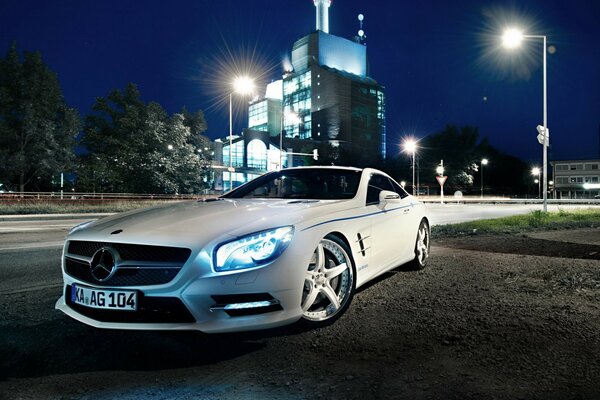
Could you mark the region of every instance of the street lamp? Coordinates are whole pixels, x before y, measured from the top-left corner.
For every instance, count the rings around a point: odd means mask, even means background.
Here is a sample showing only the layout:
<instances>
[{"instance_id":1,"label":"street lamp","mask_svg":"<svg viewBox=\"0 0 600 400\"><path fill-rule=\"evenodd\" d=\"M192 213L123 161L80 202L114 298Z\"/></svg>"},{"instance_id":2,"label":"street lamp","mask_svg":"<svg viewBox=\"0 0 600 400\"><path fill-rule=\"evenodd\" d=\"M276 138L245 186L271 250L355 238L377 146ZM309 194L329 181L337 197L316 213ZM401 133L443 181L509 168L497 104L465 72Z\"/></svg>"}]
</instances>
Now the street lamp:
<instances>
[{"instance_id":1,"label":"street lamp","mask_svg":"<svg viewBox=\"0 0 600 400\"><path fill-rule=\"evenodd\" d=\"M228 167L229 175L229 190L232 190L232 183L233 173L234 169L232 163L232 146L233 140L232 107L232 98L234 93L245 95L249 94L253 91L255 86L254 82L251 78L245 77L237 77L232 81L233 90L229 95L229 137L229 169Z\"/></svg>"},{"instance_id":2,"label":"street lamp","mask_svg":"<svg viewBox=\"0 0 600 400\"><path fill-rule=\"evenodd\" d=\"M403 143L404 151L412 154L412 191L413 197L415 194L415 154L417 147L417 142L413 139L405 139Z\"/></svg>"},{"instance_id":3,"label":"street lamp","mask_svg":"<svg viewBox=\"0 0 600 400\"><path fill-rule=\"evenodd\" d=\"M538 167L534 167L533 169L532 167L531 173L533 176L537 176L537 178L534 182L538 184L538 199L540 196L540 190L541 192L540 183L540 174L541 172L539 168Z\"/></svg>"},{"instance_id":4,"label":"street lamp","mask_svg":"<svg viewBox=\"0 0 600 400\"><path fill-rule=\"evenodd\" d=\"M445 182L444 172L445 170L443 164L443 160L440 160L440 165L436 168L436 172L439 176L438 181L440 185L440 203L444 205L443 197L444 199L444 193L443 186Z\"/></svg>"},{"instance_id":5,"label":"street lamp","mask_svg":"<svg viewBox=\"0 0 600 400\"><path fill-rule=\"evenodd\" d=\"M543 211L547 212L547 193L548 187L547 164L547 148L549 144L549 132L547 122L547 54L547 35L524 35L520 30L512 28L505 31L503 38L503 46L510 49L519 47L523 39L543 39L543 145L543 165L542 169L543 175Z\"/></svg>"},{"instance_id":6,"label":"street lamp","mask_svg":"<svg viewBox=\"0 0 600 400\"><path fill-rule=\"evenodd\" d=\"M484 158L481 161L481 198L483 199L484 190L483 181L483 171L484 165L486 165L488 164L488 160Z\"/></svg>"}]
</instances>

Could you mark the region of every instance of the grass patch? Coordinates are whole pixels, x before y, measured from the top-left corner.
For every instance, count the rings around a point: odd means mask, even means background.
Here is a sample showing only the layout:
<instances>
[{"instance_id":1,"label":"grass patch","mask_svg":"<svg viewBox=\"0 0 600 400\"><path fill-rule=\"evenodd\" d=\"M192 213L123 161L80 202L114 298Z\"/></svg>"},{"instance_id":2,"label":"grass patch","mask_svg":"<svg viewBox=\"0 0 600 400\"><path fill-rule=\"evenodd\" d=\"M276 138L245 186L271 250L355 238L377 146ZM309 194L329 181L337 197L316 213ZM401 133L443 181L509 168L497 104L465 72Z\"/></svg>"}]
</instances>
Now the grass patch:
<instances>
[{"instance_id":1,"label":"grass patch","mask_svg":"<svg viewBox=\"0 0 600 400\"><path fill-rule=\"evenodd\" d=\"M600 226L600 209L582 209L570 211L561 210L557 212L544 212L537 210L526 214L500 218L480 220L455 224L436 226L432 227L432 237L457 236L479 234L507 234L536 231L541 230L551 230L585 228L596 227Z\"/></svg>"},{"instance_id":2,"label":"grass patch","mask_svg":"<svg viewBox=\"0 0 600 400\"><path fill-rule=\"evenodd\" d=\"M75 202L23 202L11 204L0 204L0 215L16 215L39 214L62 214L85 213L115 213L164 204L169 201L108 201L104 202L91 203Z\"/></svg>"}]
</instances>

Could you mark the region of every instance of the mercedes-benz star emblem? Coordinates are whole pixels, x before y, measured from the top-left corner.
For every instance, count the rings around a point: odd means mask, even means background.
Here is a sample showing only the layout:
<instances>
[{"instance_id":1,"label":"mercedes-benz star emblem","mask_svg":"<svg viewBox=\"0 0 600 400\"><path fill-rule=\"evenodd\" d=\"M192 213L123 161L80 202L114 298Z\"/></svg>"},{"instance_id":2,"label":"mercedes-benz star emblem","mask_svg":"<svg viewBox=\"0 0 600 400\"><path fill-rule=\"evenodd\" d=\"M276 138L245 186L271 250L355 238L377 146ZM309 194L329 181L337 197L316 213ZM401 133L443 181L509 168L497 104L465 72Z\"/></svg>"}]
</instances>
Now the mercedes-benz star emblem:
<instances>
[{"instance_id":1,"label":"mercedes-benz star emblem","mask_svg":"<svg viewBox=\"0 0 600 400\"><path fill-rule=\"evenodd\" d=\"M117 270L117 265L118 253L112 247L103 247L95 252L90 262L90 271L92 276L99 282L105 282L113 276Z\"/></svg>"}]
</instances>

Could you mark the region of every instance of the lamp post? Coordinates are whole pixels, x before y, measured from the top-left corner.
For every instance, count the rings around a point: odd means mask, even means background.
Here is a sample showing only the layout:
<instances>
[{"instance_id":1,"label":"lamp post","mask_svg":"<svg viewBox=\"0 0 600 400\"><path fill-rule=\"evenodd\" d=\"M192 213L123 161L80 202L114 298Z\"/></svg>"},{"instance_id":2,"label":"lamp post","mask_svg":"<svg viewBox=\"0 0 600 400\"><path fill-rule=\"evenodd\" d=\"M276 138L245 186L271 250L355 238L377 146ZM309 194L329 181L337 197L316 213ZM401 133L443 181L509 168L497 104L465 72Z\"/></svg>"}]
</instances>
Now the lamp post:
<instances>
[{"instance_id":1,"label":"lamp post","mask_svg":"<svg viewBox=\"0 0 600 400\"><path fill-rule=\"evenodd\" d=\"M438 181L440 184L440 203L444 205L444 193L443 186L445 182L444 171L443 160L440 160L440 165L436 168L436 172L439 176Z\"/></svg>"},{"instance_id":2,"label":"lamp post","mask_svg":"<svg viewBox=\"0 0 600 400\"><path fill-rule=\"evenodd\" d=\"M235 93L243 95L246 95L252 92L255 86L254 82L251 78L245 77L237 77L232 81L233 90L229 95L229 164L229 190L233 190L233 172L234 170L232 162L233 127L232 120L233 120L232 111L232 102L233 94Z\"/></svg>"},{"instance_id":3,"label":"lamp post","mask_svg":"<svg viewBox=\"0 0 600 400\"><path fill-rule=\"evenodd\" d=\"M537 178L534 182L538 184L538 198L540 198L541 191L540 182L540 174L541 172L539 168L538 167L534 167L533 169L532 167L531 173L533 176L537 176Z\"/></svg>"},{"instance_id":4,"label":"lamp post","mask_svg":"<svg viewBox=\"0 0 600 400\"><path fill-rule=\"evenodd\" d=\"M543 176L543 211L547 212L547 195L548 187L547 164L547 148L549 145L549 133L547 121L547 48L547 35L525 35L520 31L516 29L508 29L503 36L503 43L505 47L510 49L518 47L523 39L543 39L543 134L543 164L542 168Z\"/></svg>"},{"instance_id":5,"label":"lamp post","mask_svg":"<svg viewBox=\"0 0 600 400\"><path fill-rule=\"evenodd\" d=\"M417 147L416 141L413 139L406 139L403 144L404 150L405 152L413 154L412 155L412 193L414 197L416 193L415 190L415 154Z\"/></svg>"},{"instance_id":6,"label":"lamp post","mask_svg":"<svg viewBox=\"0 0 600 400\"><path fill-rule=\"evenodd\" d=\"M484 189L483 180L484 174L483 176L483 171L484 165L486 165L488 164L488 160L484 158L481 161L481 197L483 200Z\"/></svg>"}]
</instances>

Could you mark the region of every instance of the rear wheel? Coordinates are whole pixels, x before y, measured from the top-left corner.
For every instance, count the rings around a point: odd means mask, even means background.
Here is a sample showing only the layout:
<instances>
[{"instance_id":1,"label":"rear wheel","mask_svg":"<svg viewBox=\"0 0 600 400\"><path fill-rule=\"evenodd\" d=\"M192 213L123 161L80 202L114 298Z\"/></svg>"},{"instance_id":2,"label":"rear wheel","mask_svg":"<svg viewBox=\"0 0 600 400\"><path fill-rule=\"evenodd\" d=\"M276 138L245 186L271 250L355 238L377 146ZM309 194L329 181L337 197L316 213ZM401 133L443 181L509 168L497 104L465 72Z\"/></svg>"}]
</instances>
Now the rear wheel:
<instances>
[{"instance_id":1,"label":"rear wheel","mask_svg":"<svg viewBox=\"0 0 600 400\"><path fill-rule=\"evenodd\" d=\"M416 241L415 246L415 257L408 265L409 269L418 270L423 269L427 264L429 258L430 248L430 229L427 222L424 218L420 224L418 229Z\"/></svg>"},{"instance_id":2,"label":"rear wheel","mask_svg":"<svg viewBox=\"0 0 600 400\"><path fill-rule=\"evenodd\" d=\"M314 251L306 272L305 277L301 303L303 313L301 321L306 325L315 327L329 325L342 315L351 303L355 289L355 269L347 245L335 236L329 235L321 240Z\"/></svg>"}]
</instances>

